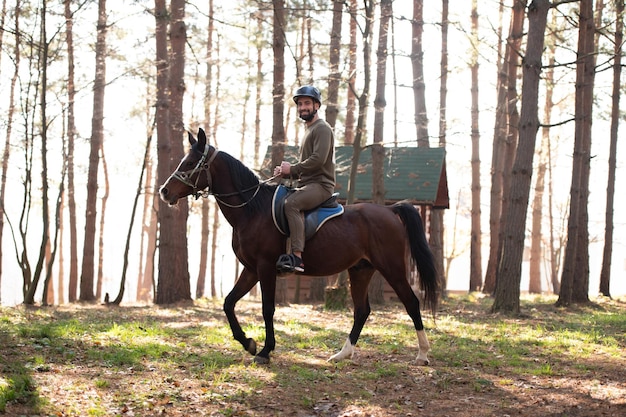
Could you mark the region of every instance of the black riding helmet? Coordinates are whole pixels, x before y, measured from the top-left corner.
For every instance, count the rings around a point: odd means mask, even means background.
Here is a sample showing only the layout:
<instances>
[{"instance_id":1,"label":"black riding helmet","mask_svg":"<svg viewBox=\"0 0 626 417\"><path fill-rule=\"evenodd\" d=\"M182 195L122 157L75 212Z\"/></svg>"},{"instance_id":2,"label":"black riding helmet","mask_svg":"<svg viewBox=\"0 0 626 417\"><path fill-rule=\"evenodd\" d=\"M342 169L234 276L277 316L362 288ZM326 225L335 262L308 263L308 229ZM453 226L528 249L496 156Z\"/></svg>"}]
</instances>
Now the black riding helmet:
<instances>
[{"instance_id":1,"label":"black riding helmet","mask_svg":"<svg viewBox=\"0 0 626 417\"><path fill-rule=\"evenodd\" d=\"M299 88L298 89L293 97L294 102L297 104L298 98L304 96L312 98L316 101L321 105L322 104L321 95L320 91L314 86L307 85Z\"/></svg>"}]
</instances>

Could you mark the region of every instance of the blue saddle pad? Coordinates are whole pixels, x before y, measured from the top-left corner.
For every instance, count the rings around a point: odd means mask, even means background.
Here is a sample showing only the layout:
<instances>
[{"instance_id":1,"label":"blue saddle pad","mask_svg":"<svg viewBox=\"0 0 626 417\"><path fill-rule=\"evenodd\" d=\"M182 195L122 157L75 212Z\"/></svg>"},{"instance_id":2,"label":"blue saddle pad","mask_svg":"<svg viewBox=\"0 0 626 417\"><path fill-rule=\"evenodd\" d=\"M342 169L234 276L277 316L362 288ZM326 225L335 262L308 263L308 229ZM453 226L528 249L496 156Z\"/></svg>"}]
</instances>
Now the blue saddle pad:
<instances>
[{"instance_id":1,"label":"blue saddle pad","mask_svg":"<svg viewBox=\"0 0 626 417\"><path fill-rule=\"evenodd\" d=\"M344 207L337 202L338 192L316 208L309 211L304 211L305 235L305 239L308 240L321 228L324 223L330 219L341 215L344 211ZM284 235L289 235L289 227L284 212L284 202L287 196L295 191L283 185L279 185L276 189L272 201L272 214L274 222L278 230Z\"/></svg>"}]
</instances>

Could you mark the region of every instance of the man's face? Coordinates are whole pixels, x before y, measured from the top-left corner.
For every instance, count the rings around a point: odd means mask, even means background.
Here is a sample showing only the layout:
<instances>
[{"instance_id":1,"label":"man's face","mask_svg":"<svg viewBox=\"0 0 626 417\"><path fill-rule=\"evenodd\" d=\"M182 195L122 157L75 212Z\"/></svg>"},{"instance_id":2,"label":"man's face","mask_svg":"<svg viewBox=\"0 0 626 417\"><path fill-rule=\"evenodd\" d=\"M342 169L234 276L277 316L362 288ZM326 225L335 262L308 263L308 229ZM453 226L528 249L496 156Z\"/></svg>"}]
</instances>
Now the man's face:
<instances>
[{"instance_id":1,"label":"man's face","mask_svg":"<svg viewBox=\"0 0 626 417\"><path fill-rule=\"evenodd\" d=\"M314 118L318 108L317 102L311 98L306 96L298 98L297 103L297 110L300 118L305 121L310 121Z\"/></svg>"}]
</instances>

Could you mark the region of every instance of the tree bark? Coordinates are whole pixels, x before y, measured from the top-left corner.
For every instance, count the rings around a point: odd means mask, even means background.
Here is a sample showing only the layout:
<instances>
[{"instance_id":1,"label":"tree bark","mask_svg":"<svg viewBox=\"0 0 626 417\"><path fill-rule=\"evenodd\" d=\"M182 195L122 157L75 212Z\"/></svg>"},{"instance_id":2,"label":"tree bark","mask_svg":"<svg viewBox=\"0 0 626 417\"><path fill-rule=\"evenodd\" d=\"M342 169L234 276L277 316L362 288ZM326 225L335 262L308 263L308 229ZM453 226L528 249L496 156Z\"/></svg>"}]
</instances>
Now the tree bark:
<instances>
[{"instance_id":1,"label":"tree bark","mask_svg":"<svg viewBox=\"0 0 626 417\"><path fill-rule=\"evenodd\" d=\"M80 300L89 302L95 300L94 289L94 277L95 267L94 263L95 253L95 242L97 207L99 154L103 138L104 97L106 82L106 37L107 27L106 0L98 0L98 16L96 50L96 66L93 91L94 90L92 126L88 174L86 211L85 218L85 232L80 284Z\"/></svg>"},{"instance_id":2,"label":"tree bark","mask_svg":"<svg viewBox=\"0 0 626 417\"><path fill-rule=\"evenodd\" d=\"M46 254L48 248L50 236L49 224L50 220L49 213L49 200L48 193L49 189L48 180L47 135L48 123L46 110L47 108L47 93L48 61L49 45L47 39L47 31L46 27L47 13L47 1L42 1L41 16L41 36L39 46L39 52L41 61L41 65L40 69L41 73L40 110L41 114L41 148L40 146L42 168L41 173L42 185L41 189L42 193L42 234L38 260L33 274L33 278L24 300L24 304L34 304L34 298L37 287L44 270L44 265Z\"/></svg>"},{"instance_id":3,"label":"tree bark","mask_svg":"<svg viewBox=\"0 0 626 417\"><path fill-rule=\"evenodd\" d=\"M68 96L67 113L67 157L68 161L67 172L67 203L69 218L70 254L68 288L68 302L75 302L76 300L78 281L78 257L76 203L75 196L74 171L74 154L76 131L74 108L76 90L75 89L73 23L73 13L70 8L71 4L71 0L64 0L64 11L66 22L66 36L68 68L67 91ZM59 303L63 303L63 295L59 293Z\"/></svg>"},{"instance_id":4,"label":"tree bark","mask_svg":"<svg viewBox=\"0 0 626 417\"><path fill-rule=\"evenodd\" d=\"M497 271L495 298L492 308L493 312L519 313L520 305L520 292L521 270L525 237L525 225L528 206L536 138L539 125L538 114L538 96L540 77L542 67L541 58L543 51L548 12L550 8L550 0L533 0L528 9L529 27L526 53L523 62L522 106L519 125L520 136L514 164L511 173L511 184L508 200L506 219L503 230L502 258Z\"/></svg>"},{"instance_id":5,"label":"tree bark","mask_svg":"<svg viewBox=\"0 0 626 417\"><path fill-rule=\"evenodd\" d=\"M380 20L378 45L377 52L376 93L374 101L374 124L373 139L374 143L371 149L372 155L372 199L375 204L384 204L385 200L385 192L383 167L385 155L385 151L383 145L384 137L383 133L384 129L384 119L386 103L385 92L386 86L387 55L389 22L392 16L392 0L381 0L380 5ZM379 273L375 273L371 281L369 288L369 301L375 304L382 304L385 302L384 297L384 277Z\"/></svg>"},{"instance_id":6,"label":"tree bark","mask_svg":"<svg viewBox=\"0 0 626 417\"><path fill-rule=\"evenodd\" d=\"M495 291L496 283L496 273L500 261L502 244L502 229L506 221L506 203L510 180L510 171L513 161L517 139L517 129L519 121L517 114L517 73L519 65L519 58L522 39L525 14L524 15L526 0L514 0L509 34L506 45L504 59L501 66L498 81L498 99L496 111L496 123L494 131L494 141L492 157L492 174L490 202L490 248L483 292L490 295Z\"/></svg>"},{"instance_id":7,"label":"tree bark","mask_svg":"<svg viewBox=\"0 0 626 417\"><path fill-rule=\"evenodd\" d=\"M349 24L349 30L350 36L349 45L348 68L349 77L347 81L348 86L345 124L344 145L349 145L353 144L355 136L355 115L357 98L356 93L355 79L357 58L357 27L356 23L357 5L357 0L349 0L348 4L350 17Z\"/></svg>"},{"instance_id":8,"label":"tree bark","mask_svg":"<svg viewBox=\"0 0 626 417\"><path fill-rule=\"evenodd\" d=\"M471 75L471 98L472 105L471 109L472 119L471 129L472 151L471 163L472 171L471 191L472 195L471 226L469 291L480 291L483 285L482 274L482 256L481 249L482 245L481 212L481 199L480 162L479 95L479 89L478 76L479 72L478 55L479 42L478 23L479 18L477 0L472 0L472 12L471 16L472 34L471 38L473 43L472 54L472 60L470 65Z\"/></svg>"},{"instance_id":9,"label":"tree bark","mask_svg":"<svg viewBox=\"0 0 626 417\"><path fill-rule=\"evenodd\" d=\"M423 0L413 0L412 37L412 45L411 58L413 78L414 105L415 111L414 117L415 121L417 142L418 146L429 147L428 120L426 108L425 89L423 66L423 59L422 36L424 23L423 18Z\"/></svg>"},{"instance_id":10,"label":"tree bark","mask_svg":"<svg viewBox=\"0 0 626 417\"><path fill-rule=\"evenodd\" d=\"M613 83L611 117L610 137L609 158L607 188L607 195L605 215L605 230L603 256L600 277L599 292L606 297L611 297L610 291L611 267L613 244L614 214L614 203L616 172L616 161L618 134L618 130L620 117L621 73L622 43L623 37L624 1L616 0L616 14L615 33L613 63Z\"/></svg>"},{"instance_id":11,"label":"tree bark","mask_svg":"<svg viewBox=\"0 0 626 417\"><path fill-rule=\"evenodd\" d=\"M329 78L325 117L326 121L334 128L338 112L338 96L339 84L341 80L341 74L339 70L339 66L341 46L341 35L343 11L343 0L333 0L333 16L330 37L329 72Z\"/></svg>"},{"instance_id":12,"label":"tree bark","mask_svg":"<svg viewBox=\"0 0 626 417\"><path fill-rule=\"evenodd\" d=\"M188 201L184 199L178 202L177 210L168 209L173 214L171 223L161 224L161 245L166 243L169 247L160 246L159 275L156 304L167 304L191 300L190 279L188 264L187 232ZM187 40L185 22L185 0L172 0L170 6L170 43L169 72L167 80L169 96L168 108L169 118L168 117L169 138L171 149L168 171L172 171L174 167L184 155L183 140L185 133L182 110L183 100L185 89L184 77L185 49Z\"/></svg>"},{"instance_id":13,"label":"tree bark","mask_svg":"<svg viewBox=\"0 0 626 417\"><path fill-rule=\"evenodd\" d=\"M285 131L283 123L285 90L284 86L285 68L284 54L285 42L284 34L285 26L285 9L284 0L273 0L273 42L274 64L273 96L272 143L272 166L280 165L284 155ZM277 278L276 283L276 303L287 303L287 283L285 279Z\"/></svg>"},{"instance_id":14,"label":"tree bark","mask_svg":"<svg viewBox=\"0 0 626 417\"><path fill-rule=\"evenodd\" d=\"M567 246L565 252L559 297L556 306L567 306L574 302L588 302L588 288L580 288L588 283L588 242L587 207L591 136L591 122L593 98L593 78L595 70L594 47L594 25L592 0L581 0L580 5L578 49L578 57L576 74L575 123L574 152L573 156L572 179L570 191L570 210L568 224Z\"/></svg>"},{"instance_id":15,"label":"tree bark","mask_svg":"<svg viewBox=\"0 0 626 417\"><path fill-rule=\"evenodd\" d=\"M17 0L14 12L15 43L13 57L15 66L10 85L9 92L9 102L8 111L6 117L6 133L3 153L2 156L2 169L0 183L0 245L3 240L3 236L5 216L4 208L5 206L5 194L11 147L11 137L13 126L13 119L15 111L15 89L19 74L21 53L20 46L21 42L20 21L20 0ZM0 289L2 281L2 269L3 261L2 250L0 250ZM0 304L2 300L2 295L0 291Z\"/></svg>"}]
</instances>

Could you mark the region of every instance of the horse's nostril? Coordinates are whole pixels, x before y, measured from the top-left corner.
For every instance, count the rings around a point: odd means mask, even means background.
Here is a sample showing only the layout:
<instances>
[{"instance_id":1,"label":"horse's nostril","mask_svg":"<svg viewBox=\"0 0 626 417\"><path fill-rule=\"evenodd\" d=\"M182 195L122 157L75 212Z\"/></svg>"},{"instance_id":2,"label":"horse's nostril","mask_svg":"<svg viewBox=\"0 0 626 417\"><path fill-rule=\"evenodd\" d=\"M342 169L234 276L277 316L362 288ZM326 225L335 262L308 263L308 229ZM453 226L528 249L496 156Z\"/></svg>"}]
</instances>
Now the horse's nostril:
<instances>
[{"instance_id":1,"label":"horse's nostril","mask_svg":"<svg viewBox=\"0 0 626 417\"><path fill-rule=\"evenodd\" d=\"M161 195L166 196L167 196L168 192L167 188L161 188L160 191Z\"/></svg>"}]
</instances>

